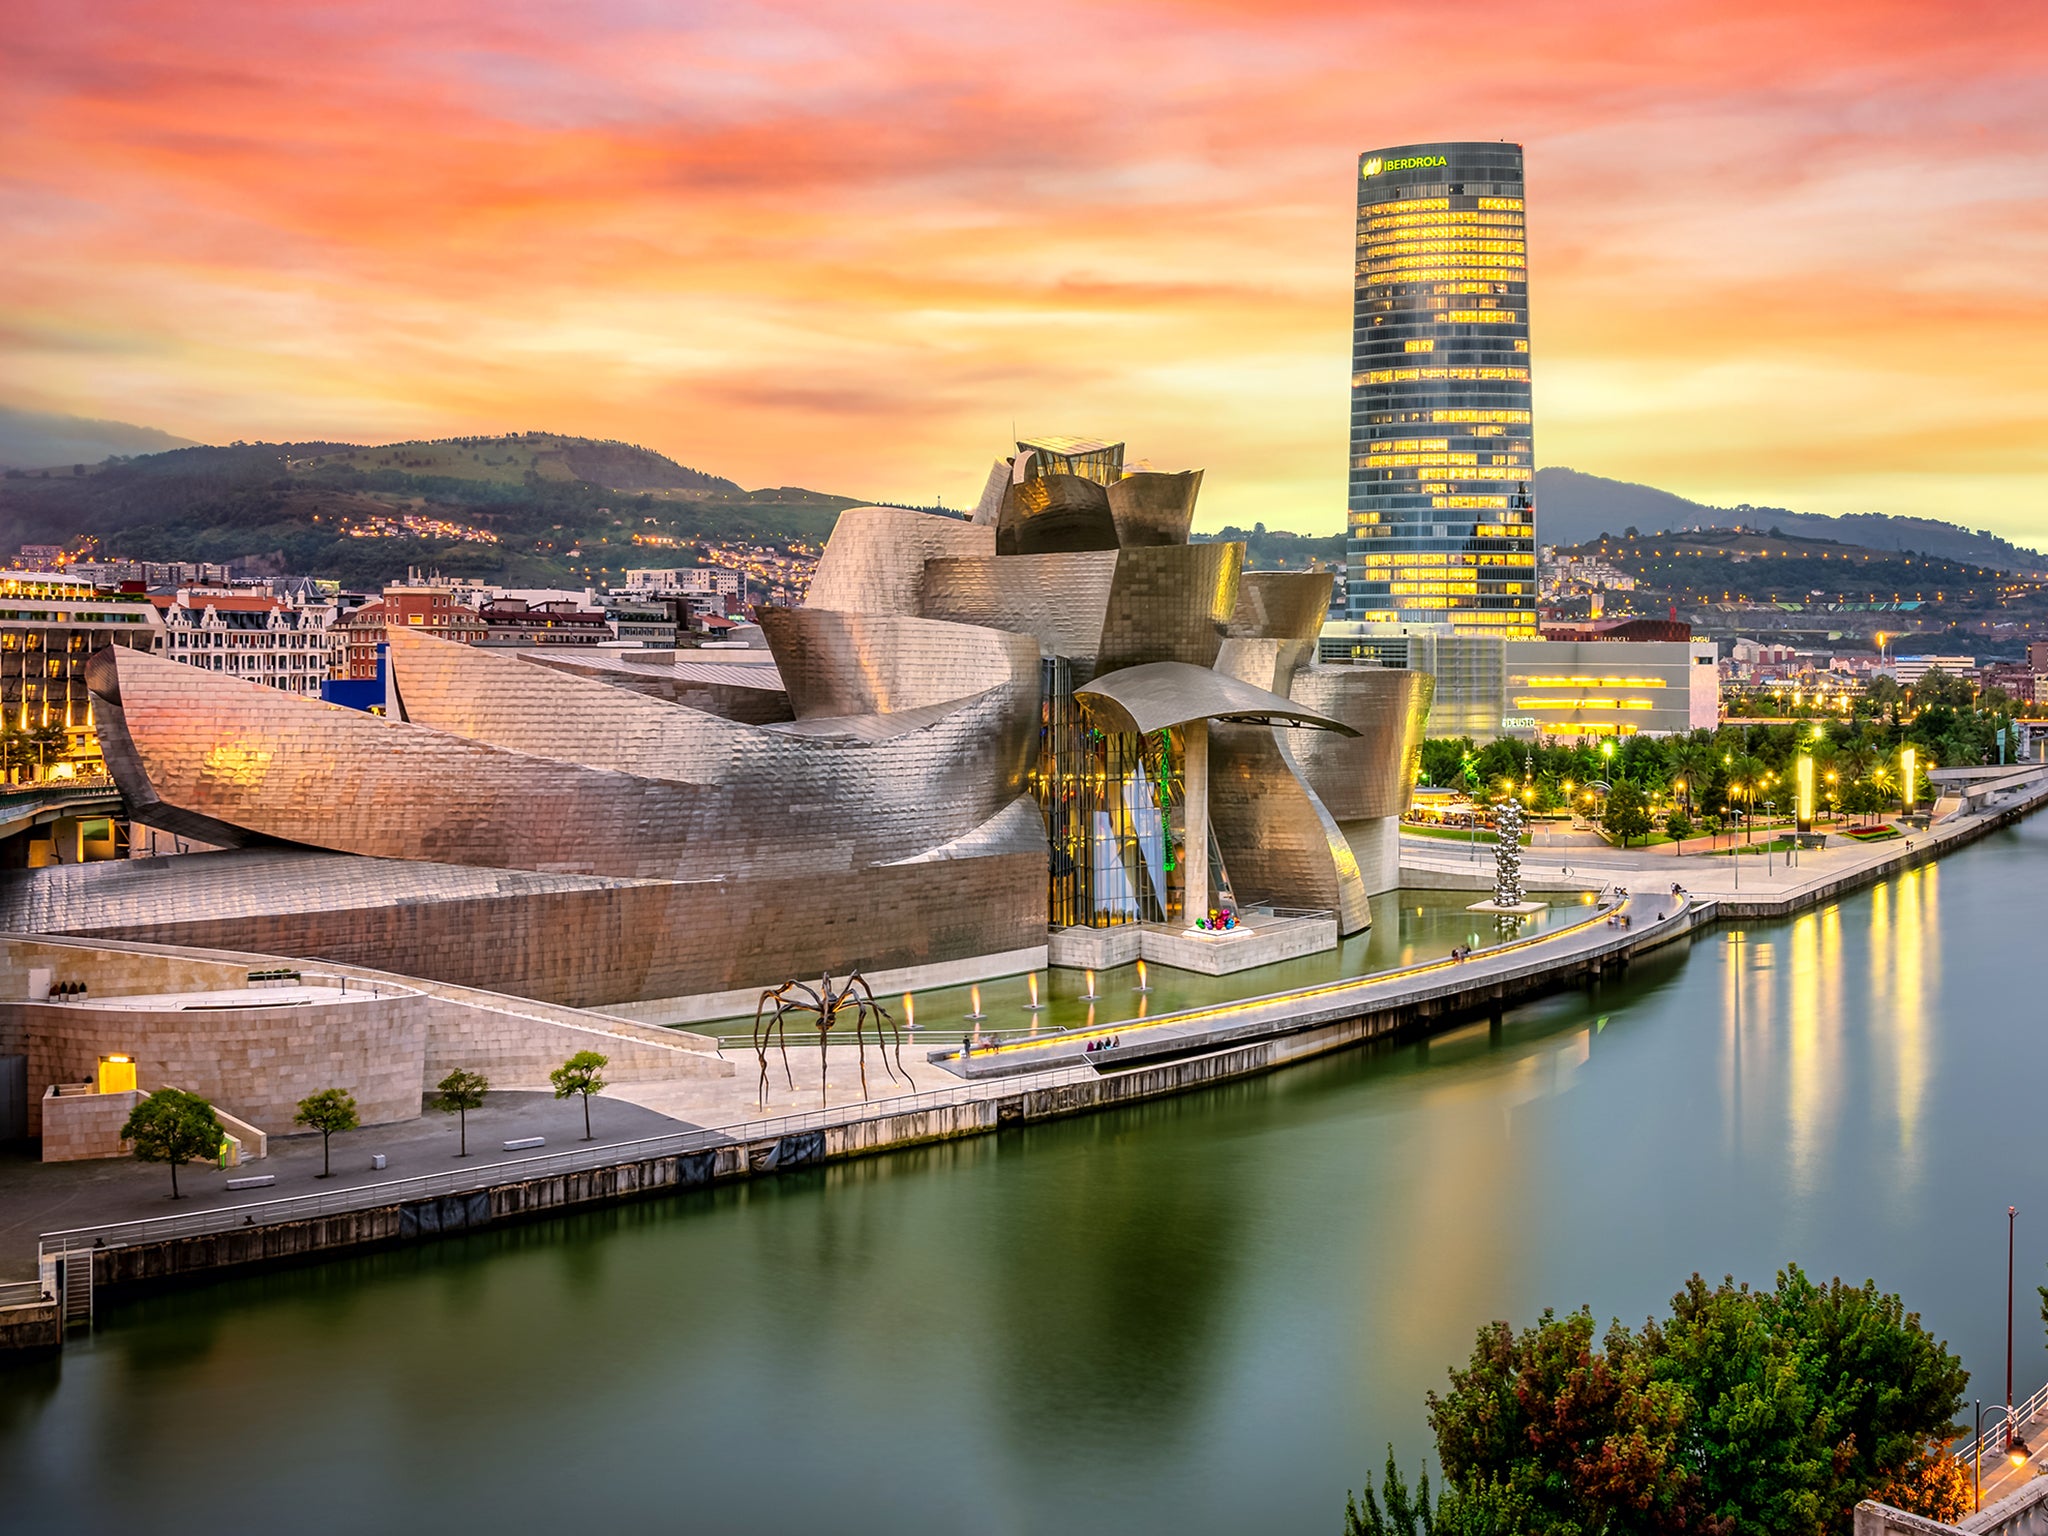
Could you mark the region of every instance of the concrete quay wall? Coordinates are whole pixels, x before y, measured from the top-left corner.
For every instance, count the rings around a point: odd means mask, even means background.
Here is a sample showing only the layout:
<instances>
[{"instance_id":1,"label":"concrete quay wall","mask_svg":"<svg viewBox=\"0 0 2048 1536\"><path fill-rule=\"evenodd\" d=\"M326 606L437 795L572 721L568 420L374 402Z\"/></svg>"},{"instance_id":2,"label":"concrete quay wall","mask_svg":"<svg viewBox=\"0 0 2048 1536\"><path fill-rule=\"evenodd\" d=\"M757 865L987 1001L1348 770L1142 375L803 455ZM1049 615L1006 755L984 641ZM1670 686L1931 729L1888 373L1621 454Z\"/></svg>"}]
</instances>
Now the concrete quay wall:
<instances>
[{"instance_id":1,"label":"concrete quay wall","mask_svg":"<svg viewBox=\"0 0 2048 1536\"><path fill-rule=\"evenodd\" d=\"M62 1345L62 1327L59 1305L55 1300L38 1300L20 1305L0 1306L0 1360L19 1359L57 1352Z\"/></svg>"},{"instance_id":2,"label":"concrete quay wall","mask_svg":"<svg viewBox=\"0 0 2048 1536\"><path fill-rule=\"evenodd\" d=\"M416 1241L632 1199L670 1194L1106 1110L1211 1087L1366 1042L1439 1029L1461 1018L1498 1011L1522 996L1586 981L1626 965L1632 956L1679 939L1698 925L1673 921L1548 970L1532 964L1513 975L1431 987L1429 993L1205 1052L1050 1085L1025 1077L987 1082L985 1092L970 1099L893 1111L882 1101L869 1116L793 1133L750 1138L744 1125L731 1127L732 1141L700 1151L634 1158L586 1169L494 1184L474 1191L162 1241L93 1250L95 1286L134 1291L230 1268L315 1260L351 1250Z\"/></svg>"},{"instance_id":3,"label":"concrete quay wall","mask_svg":"<svg viewBox=\"0 0 2048 1536\"><path fill-rule=\"evenodd\" d=\"M1713 898L1723 919L1752 920L1785 916L1826 903L1911 868L1936 861L1944 855L2012 824L2048 802L2048 787L2043 787L2011 806L1995 813L1972 816L1957 823L1936 826L1905 840L1913 844L1878 863L1845 873L1833 880L1778 895L1718 894Z\"/></svg>"}]
</instances>

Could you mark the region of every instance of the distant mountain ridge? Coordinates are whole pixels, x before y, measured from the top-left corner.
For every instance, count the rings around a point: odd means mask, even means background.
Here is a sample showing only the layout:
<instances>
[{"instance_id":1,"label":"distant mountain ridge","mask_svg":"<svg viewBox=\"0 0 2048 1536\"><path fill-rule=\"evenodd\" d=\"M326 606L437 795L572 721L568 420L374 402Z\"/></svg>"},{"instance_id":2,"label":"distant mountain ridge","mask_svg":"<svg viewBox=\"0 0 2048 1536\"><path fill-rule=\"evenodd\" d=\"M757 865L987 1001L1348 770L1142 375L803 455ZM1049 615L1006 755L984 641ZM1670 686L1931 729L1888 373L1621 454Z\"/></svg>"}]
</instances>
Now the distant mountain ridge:
<instances>
[{"instance_id":1,"label":"distant mountain ridge","mask_svg":"<svg viewBox=\"0 0 2048 1536\"><path fill-rule=\"evenodd\" d=\"M0 405L0 467L32 470L98 464L110 457L153 453L196 446L192 441L157 429L120 422L56 414L36 413Z\"/></svg>"},{"instance_id":2,"label":"distant mountain ridge","mask_svg":"<svg viewBox=\"0 0 2048 1536\"><path fill-rule=\"evenodd\" d=\"M2048 571L2048 555L2015 545L1985 530L1972 530L1941 520L1874 513L1830 515L1744 505L1726 509L1705 505L1656 488L1606 478L1563 467L1538 469L1535 479L1539 539L1543 544L1577 545L1633 527L1645 534L1690 528L1745 526L1806 538L1828 539L1872 549L1907 550L2006 571Z\"/></svg>"}]
</instances>

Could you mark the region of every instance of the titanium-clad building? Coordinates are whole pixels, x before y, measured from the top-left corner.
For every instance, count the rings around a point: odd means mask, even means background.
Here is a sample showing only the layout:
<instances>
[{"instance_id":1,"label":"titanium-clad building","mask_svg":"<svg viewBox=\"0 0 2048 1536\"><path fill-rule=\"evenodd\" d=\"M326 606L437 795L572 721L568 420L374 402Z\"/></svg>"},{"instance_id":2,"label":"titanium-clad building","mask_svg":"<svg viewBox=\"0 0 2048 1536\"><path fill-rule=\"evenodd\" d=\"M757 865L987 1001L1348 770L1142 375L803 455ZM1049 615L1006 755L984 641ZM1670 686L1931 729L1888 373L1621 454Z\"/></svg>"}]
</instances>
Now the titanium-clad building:
<instances>
[{"instance_id":1,"label":"titanium-clad building","mask_svg":"<svg viewBox=\"0 0 2048 1536\"><path fill-rule=\"evenodd\" d=\"M1449 623L1460 632L1515 638L1535 635L1536 613L1531 390L1522 149L1506 142L1451 142L1400 146L1363 155L1359 166L1348 509L1347 619L1371 623Z\"/></svg>"},{"instance_id":2,"label":"titanium-clad building","mask_svg":"<svg viewBox=\"0 0 2048 1536\"><path fill-rule=\"evenodd\" d=\"M221 850L0 878L0 926L343 961L582 1006L662 1005L668 1017L742 1011L764 985L858 967L880 984L907 988L1121 955L1228 970L1269 944L1280 959L1370 924L1369 898L1396 878L1393 822L1411 782L1431 689L1421 673L1312 665L1331 590L1328 573L1244 572L1245 545L1188 539L1201 474L1125 466L1121 444L1062 438L1025 442L997 465L971 522L889 507L841 515L802 607L760 614L772 666L550 648L497 652L390 626L388 714L375 717L109 646L85 670L108 762L133 821ZM1210 944L1222 909L1259 914L1271 928Z\"/></svg>"}]
</instances>

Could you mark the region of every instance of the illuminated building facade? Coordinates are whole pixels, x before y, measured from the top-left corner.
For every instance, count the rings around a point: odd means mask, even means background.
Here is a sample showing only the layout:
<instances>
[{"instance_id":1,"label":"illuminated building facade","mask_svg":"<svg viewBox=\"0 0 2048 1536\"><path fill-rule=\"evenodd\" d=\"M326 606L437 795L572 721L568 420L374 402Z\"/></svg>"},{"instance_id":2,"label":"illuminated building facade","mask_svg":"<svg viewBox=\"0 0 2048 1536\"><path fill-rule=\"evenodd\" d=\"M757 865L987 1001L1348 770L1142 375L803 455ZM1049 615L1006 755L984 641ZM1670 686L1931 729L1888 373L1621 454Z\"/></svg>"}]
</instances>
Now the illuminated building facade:
<instances>
[{"instance_id":1,"label":"illuminated building facade","mask_svg":"<svg viewBox=\"0 0 2048 1536\"><path fill-rule=\"evenodd\" d=\"M163 647L163 619L145 594L98 589L92 581L57 573L9 572L0 581L0 716L7 731L47 733L29 759L28 774L42 775L61 762L63 774L97 772L100 755L85 677L85 662L91 653L111 644L151 653Z\"/></svg>"},{"instance_id":2,"label":"illuminated building facade","mask_svg":"<svg viewBox=\"0 0 2048 1536\"><path fill-rule=\"evenodd\" d=\"M1522 149L1504 142L1453 142L1395 147L1361 156L1358 200L1349 480L1347 618L1353 622L1451 624L1458 632L1523 638L1536 633L1536 580L1529 338Z\"/></svg>"}]
</instances>

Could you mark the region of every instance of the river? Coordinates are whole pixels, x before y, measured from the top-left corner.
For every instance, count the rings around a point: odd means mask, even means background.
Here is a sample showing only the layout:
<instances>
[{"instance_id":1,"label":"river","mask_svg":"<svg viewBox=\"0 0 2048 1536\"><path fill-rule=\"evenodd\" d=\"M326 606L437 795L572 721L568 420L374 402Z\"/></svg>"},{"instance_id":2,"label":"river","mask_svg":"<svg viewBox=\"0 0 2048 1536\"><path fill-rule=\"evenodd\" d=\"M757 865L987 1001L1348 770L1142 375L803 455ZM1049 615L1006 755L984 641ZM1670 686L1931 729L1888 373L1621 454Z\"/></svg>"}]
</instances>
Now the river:
<instances>
[{"instance_id":1,"label":"river","mask_svg":"<svg viewBox=\"0 0 2048 1536\"><path fill-rule=\"evenodd\" d=\"M1931 866L1792 921L1720 928L1595 991L1564 994L1426 1043L1348 1054L1192 1097L769 1181L169 1293L110 1309L55 1362L0 1372L0 1503L10 1528L92 1531L918 1532L1334 1531L1348 1490L1395 1445L1411 1468L1427 1445L1423 1398L1490 1317L1528 1321L1547 1304L1640 1321L1696 1270L1766 1283L1785 1260L1900 1291L1977 1373L1972 1390L2003 1398L2005 1205L2020 1205L2019 1393L2048 1372L2033 1290L2048 1254L2039 1144L2043 1007L2026 978L2039 918L2048 818L2037 818Z\"/></svg>"}]
</instances>

